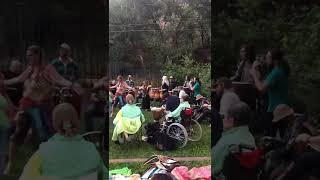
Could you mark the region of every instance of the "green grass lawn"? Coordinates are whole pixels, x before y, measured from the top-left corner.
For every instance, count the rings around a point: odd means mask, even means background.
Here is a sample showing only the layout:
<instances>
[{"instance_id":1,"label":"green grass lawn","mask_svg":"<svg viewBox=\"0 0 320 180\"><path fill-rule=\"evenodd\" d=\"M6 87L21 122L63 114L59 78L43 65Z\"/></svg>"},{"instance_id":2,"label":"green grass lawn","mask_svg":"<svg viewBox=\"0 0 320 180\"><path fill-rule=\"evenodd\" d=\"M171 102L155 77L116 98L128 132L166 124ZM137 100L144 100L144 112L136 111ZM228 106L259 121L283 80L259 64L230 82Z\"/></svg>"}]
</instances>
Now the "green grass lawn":
<instances>
[{"instance_id":1,"label":"green grass lawn","mask_svg":"<svg viewBox=\"0 0 320 180\"><path fill-rule=\"evenodd\" d=\"M118 145L111 141L113 130L112 122L113 118L111 118L109 124L110 124L109 129L109 159L147 158L146 159L153 155L164 155L172 157L211 157L211 129L208 123L203 123L202 126L203 133L202 137L199 141L195 142L188 141L187 145L183 148L179 148L173 151L164 151L166 152L156 150L155 146L151 145L146 142L141 142L128 144L124 144ZM127 167L131 168L135 172L139 172L143 171L147 167L143 167L143 163L113 163L109 165L109 169L119 168L128 166ZM197 166L211 165L210 164L209 160L204 162L185 162L187 167L188 166L192 167ZM150 122L153 120L151 111L143 111L146 119L146 123Z\"/></svg>"}]
</instances>

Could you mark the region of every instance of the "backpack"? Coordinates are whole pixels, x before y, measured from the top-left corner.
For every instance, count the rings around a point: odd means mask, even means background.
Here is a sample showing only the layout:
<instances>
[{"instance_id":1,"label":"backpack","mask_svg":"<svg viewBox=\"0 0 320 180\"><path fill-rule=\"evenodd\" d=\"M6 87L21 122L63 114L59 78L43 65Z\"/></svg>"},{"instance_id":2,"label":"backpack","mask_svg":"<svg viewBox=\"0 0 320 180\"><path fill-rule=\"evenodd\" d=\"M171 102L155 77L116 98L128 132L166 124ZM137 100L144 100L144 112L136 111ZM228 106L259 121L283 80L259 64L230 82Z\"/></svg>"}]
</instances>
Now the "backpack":
<instances>
[{"instance_id":1,"label":"backpack","mask_svg":"<svg viewBox=\"0 0 320 180\"><path fill-rule=\"evenodd\" d=\"M160 132L160 127L158 123L150 123L145 126L146 134L146 135L148 138L147 142L153 145L155 145L157 141L157 137L159 136Z\"/></svg>"},{"instance_id":2,"label":"backpack","mask_svg":"<svg viewBox=\"0 0 320 180\"><path fill-rule=\"evenodd\" d=\"M146 134L148 138L147 142L153 145L155 145L156 149L157 149L161 151L166 151L175 150L177 147L177 140L168 136L166 133L166 131L162 132L160 131L160 127L159 123L149 123L151 124L147 124L145 128L146 128Z\"/></svg>"},{"instance_id":3,"label":"backpack","mask_svg":"<svg viewBox=\"0 0 320 180\"><path fill-rule=\"evenodd\" d=\"M164 132L160 132L156 142L156 149L160 150L161 151L168 151L177 149L177 143L178 143L176 139L170 137Z\"/></svg>"}]
</instances>

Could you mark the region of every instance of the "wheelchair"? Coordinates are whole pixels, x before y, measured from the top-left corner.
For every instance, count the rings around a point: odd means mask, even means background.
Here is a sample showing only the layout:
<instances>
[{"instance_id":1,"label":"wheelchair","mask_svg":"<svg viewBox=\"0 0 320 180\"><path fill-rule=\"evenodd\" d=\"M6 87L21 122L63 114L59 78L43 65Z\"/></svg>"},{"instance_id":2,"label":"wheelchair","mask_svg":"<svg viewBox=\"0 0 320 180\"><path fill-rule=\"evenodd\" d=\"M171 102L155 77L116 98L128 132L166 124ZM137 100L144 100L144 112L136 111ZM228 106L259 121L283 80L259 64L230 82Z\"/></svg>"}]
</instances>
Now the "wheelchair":
<instances>
[{"instance_id":1,"label":"wheelchair","mask_svg":"<svg viewBox=\"0 0 320 180\"><path fill-rule=\"evenodd\" d=\"M242 144L238 145L230 145L229 148L229 154L226 158L223 166L222 173L225 179L226 180L239 180L237 179L255 180L260 179L261 168L263 164L263 152L260 148L256 149L252 147ZM245 152L243 150L250 150Z\"/></svg>"},{"instance_id":2,"label":"wheelchair","mask_svg":"<svg viewBox=\"0 0 320 180\"><path fill-rule=\"evenodd\" d=\"M187 108L181 112L180 117L176 118L171 118L167 119L163 118L162 122L160 122L160 132L165 133L171 138L177 140L178 146L180 148L182 148L186 146L188 141L198 141L201 139L202 135L202 129L200 124L196 121L192 119L192 114L193 116L192 110L191 108Z\"/></svg>"}]
</instances>

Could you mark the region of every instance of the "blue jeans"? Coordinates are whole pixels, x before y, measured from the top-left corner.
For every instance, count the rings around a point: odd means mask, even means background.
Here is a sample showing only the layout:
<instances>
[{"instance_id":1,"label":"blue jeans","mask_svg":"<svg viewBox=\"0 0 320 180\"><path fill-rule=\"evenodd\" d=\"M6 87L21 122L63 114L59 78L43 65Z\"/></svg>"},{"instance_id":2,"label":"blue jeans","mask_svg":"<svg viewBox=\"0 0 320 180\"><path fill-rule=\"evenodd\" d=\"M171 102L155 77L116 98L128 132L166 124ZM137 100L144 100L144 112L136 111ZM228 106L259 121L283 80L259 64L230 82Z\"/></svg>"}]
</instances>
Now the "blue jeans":
<instances>
[{"instance_id":1,"label":"blue jeans","mask_svg":"<svg viewBox=\"0 0 320 180\"><path fill-rule=\"evenodd\" d=\"M119 102L120 108L124 106L125 105L125 101L123 97L124 96L119 96L115 98L115 102L114 103L116 106Z\"/></svg>"}]
</instances>

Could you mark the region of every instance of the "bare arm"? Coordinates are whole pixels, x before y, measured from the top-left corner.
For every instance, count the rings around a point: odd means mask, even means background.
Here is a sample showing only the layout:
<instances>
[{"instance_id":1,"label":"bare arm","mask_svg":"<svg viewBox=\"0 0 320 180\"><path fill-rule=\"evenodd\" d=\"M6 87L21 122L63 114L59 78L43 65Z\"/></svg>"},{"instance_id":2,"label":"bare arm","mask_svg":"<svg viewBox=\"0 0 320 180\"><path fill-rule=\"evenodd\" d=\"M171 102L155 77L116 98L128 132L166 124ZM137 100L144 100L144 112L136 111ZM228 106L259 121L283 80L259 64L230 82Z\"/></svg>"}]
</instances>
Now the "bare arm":
<instances>
[{"instance_id":1,"label":"bare arm","mask_svg":"<svg viewBox=\"0 0 320 180\"><path fill-rule=\"evenodd\" d=\"M110 87L110 89L113 89L117 87L118 85L119 87L119 83L118 83L114 86Z\"/></svg>"},{"instance_id":2,"label":"bare arm","mask_svg":"<svg viewBox=\"0 0 320 180\"><path fill-rule=\"evenodd\" d=\"M253 70L250 71L254 81L254 83L256 87L260 92L265 93L268 89L268 85L264 82L260 80L259 80L256 70L251 69Z\"/></svg>"},{"instance_id":3,"label":"bare arm","mask_svg":"<svg viewBox=\"0 0 320 180\"><path fill-rule=\"evenodd\" d=\"M309 140L310 143L319 144L320 144L320 136L312 136L314 137L310 137Z\"/></svg>"},{"instance_id":4,"label":"bare arm","mask_svg":"<svg viewBox=\"0 0 320 180\"><path fill-rule=\"evenodd\" d=\"M72 82L69 81L65 79L59 74L57 72L53 66L51 65L47 65L45 72L51 82L58 85L68 87L72 86Z\"/></svg>"},{"instance_id":5,"label":"bare arm","mask_svg":"<svg viewBox=\"0 0 320 180\"><path fill-rule=\"evenodd\" d=\"M106 76L98 80L98 82L94 84L94 88L97 88L103 86L106 81L107 81L107 77Z\"/></svg>"},{"instance_id":6,"label":"bare arm","mask_svg":"<svg viewBox=\"0 0 320 180\"><path fill-rule=\"evenodd\" d=\"M5 80L4 83L6 85L11 85L16 84L22 82L23 82L28 79L28 78L32 72L32 69L30 65L23 73L16 77L8 80Z\"/></svg>"},{"instance_id":7,"label":"bare arm","mask_svg":"<svg viewBox=\"0 0 320 180\"><path fill-rule=\"evenodd\" d=\"M128 84L124 82L124 87L127 89L132 89Z\"/></svg>"}]
</instances>

